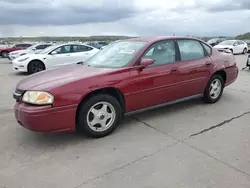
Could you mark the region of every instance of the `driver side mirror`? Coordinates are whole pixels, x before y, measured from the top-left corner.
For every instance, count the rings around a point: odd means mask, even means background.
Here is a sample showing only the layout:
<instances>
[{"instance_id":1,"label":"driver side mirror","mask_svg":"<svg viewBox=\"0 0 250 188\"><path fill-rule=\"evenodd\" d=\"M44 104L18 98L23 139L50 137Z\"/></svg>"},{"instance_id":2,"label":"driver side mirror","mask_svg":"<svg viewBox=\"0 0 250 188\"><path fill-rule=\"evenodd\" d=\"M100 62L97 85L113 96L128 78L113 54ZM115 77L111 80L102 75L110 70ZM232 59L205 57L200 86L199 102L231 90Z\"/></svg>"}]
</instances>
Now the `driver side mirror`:
<instances>
[{"instance_id":1,"label":"driver side mirror","mask_svg":"<svg viewBox=\"0 0 250 188\"><path fill-rule=\"evenodd\" d=\"M56 55L57 53L58 52L55 51L51 52L51 55Z\"/></svg>"},{"instance_id":2,"label":"driver side mirror","mask_svg":"<svg viewBox=\"0 0 250 188\"><path fill-rule=\"evenodd\" d=\"M236 44L233 44L233 46L237 46L239 44L234 43Z\"/></svg>"},{"instance_id":3,"label":"driver side mirror","mask_svg":"<svg viewBox=\"0 0 250 188\"><path fill-rule=\"evenodd\" d=\"M145 68L150 65L154 64L155 60L151 59L143 59L140 61L140 65L138 65L142 68Z\"/></svg>"},{"instance_id":4,"label":"driver side mirror","mask_svg":"<svg viewBox=\"0 0 250 188\"><path fill-rule=\"evenodd\" d=\"M35 49L37 48L32 48L33 51L37 50Z\"/></svg>"}]
</instances>

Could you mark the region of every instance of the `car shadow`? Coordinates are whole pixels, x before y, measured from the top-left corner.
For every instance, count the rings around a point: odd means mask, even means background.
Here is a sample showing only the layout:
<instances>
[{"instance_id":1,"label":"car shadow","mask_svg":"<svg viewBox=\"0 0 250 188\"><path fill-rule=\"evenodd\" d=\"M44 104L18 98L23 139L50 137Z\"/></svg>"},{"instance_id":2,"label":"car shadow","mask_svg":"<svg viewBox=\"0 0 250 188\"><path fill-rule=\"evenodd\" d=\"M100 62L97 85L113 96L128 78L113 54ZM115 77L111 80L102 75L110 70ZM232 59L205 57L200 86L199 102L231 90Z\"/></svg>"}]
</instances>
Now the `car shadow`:
<instances>
[{"instance_id":1,"label":"car shadow","mask_svg":"<svg viewBox=\"0 0 250 188\"><path fill-rule=\"evenodd\" d=\"M114 132L107 136L103 138L98 139L111 139L108 137L114 137L119 138L119 135L122 135L132 127L138 125L137 123L143 123L150 119L154 121L154 118L165 118L170 117L177 113L184 113L195 108L200 107L205 108L209 105L213 105L213 104L205 104L200 98L196 98L191 100L175 104L170 105L156 109L140 113L135 114L130 116L126 116L122 122ZM22 137L22 141L26 144L32 143L33 146L37 148L42 148L51 147L52 144L55 147L59 147L63 146L64 148L76 145L80 143L93 142L96 138L89 137L82 133L61 132L57 133L37 133L26 130ZM224 93L223 99L214 104L214 105L219 105L224 102L230 101L230 95L227 95L227 93ZM174 129L174 124L173 127L169 129Z\"/></svg>"},{"instance_id":2,"label":"car shadow","mask_svg":"<svg viewBox=\"0 0 250 188\"><path fill-rule=\"evenodd\" d=\"M30 75L26 72L12 72L10 73L9 74L9 75L18 76L28 76Z\"/></svg>"}]
</instances>

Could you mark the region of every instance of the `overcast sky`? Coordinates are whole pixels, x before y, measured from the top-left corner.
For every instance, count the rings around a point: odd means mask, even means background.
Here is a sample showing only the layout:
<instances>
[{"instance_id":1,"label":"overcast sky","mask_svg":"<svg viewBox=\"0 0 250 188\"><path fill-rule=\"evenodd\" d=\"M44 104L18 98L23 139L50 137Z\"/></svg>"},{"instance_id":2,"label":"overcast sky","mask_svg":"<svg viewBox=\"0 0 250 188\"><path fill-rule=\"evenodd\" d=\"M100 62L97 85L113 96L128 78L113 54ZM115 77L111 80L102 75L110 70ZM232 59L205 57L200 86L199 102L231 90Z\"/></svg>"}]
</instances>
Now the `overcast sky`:
<instances>
[{"instance_id":1,"label":"overcast sky","mask_svg":"<svg viewBox=\"0 0 250 188\"><path fill-rule=\"evenodd\" d=\"M225 35L229 36L236 35L250 31L250 0L0 0L0 37L13 36L78 36L101 35L131 35L136 36L171 35L174 33L177 35L189 35L202 36Z\"/></svg>"}]
</instances>

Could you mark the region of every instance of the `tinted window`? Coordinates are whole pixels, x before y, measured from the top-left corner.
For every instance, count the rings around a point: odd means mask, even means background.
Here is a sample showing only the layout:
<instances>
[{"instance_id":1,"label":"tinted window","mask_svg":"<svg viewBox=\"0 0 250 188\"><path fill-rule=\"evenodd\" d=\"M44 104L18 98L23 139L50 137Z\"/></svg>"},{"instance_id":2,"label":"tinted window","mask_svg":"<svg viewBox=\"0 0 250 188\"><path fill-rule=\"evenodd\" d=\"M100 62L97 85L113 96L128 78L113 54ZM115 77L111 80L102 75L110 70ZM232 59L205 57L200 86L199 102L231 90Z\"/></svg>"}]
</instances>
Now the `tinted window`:
<instances>
[{"instance_id":1,"label":"tinted window","mask_svg":"<svg viewBox=\"0 0 250 188\"><path fill-rule=\"evenodd\" d=\"M158 42L152 45L146 52L142 57L144 59L151 59L155 60L155 63L152 65L150 66L157 66L172 63L176 62L175 61L176 54L175 49L175 45L173 41L169 40L170 41L164 41Z\"/></svg>"},{"instance_id":2,"label":"tinted window","mask_svg":"<svg viewBox=\"0 0 250 188\"><path fill-rule=\"evenodd\" d=\"M48 46L52 46L48 44L44 45L39 45L35 48L39 50L47 48Z\"/></svg>"},{"instance_id":3,"label":"tinted window","mask_svg":"<svg viewBox=\"0 0 250 188\"><path fill-rule=\"evenodd\" d=\"M23 48L24 47L23 44L16 44L15 47L18 48Z\"/></svg>"},{"instance_id":4,"label":"tinted window","mask_svg":"<svg viewBox=\"0 0 250 188\"><path fill-rule=\"evenodd\" d=\"M62 46L54 50L55 51L59 54L70 53L71 51L71 46L69 45L64 45L66 46Z\"/></svg>"},{"instance_id":5,"label":"tinted window","mask_svg":"<svg viewBox=\"0 0 250 188\"><path fill-rule=\"evenodd\" d=\"M87 46L81 45L73 45L72 48L72 52L84 52L92 50L93 48Z\"/></svg>"},{"instance_id":6,"label":"tinted window","mask_svg":"<svg viewBox=\"0 0 250 188\"><path fill-rule=\"evenodd\" d=\"M202 44L205 50L208 55L211 55L212 51L212 49L207 45L203 43Z\"/></svg>"},{"instance_id":7,"label":"tinted window","mask_svg":"<svg viewBox=\"0 0 250 188\"><path fill-rule=\"evenodd\" d=\"M16 47L19 48L27 48L33 45L29 44L17 44Z\"/></svg>"},{"instance_id":8,"label":"tinted window","mask_svg":"<svg viewBox=\"0 0 250 188\"><path fill-rule=\"evenodd\" d=\"M202 46L199 41L193 40L177 40L178 45L179 47L181 59L183 61L193 60L200 59L204 58L205 56L204 50Z\"/></svg>"},{"instance_id":9,"label":"tinted window","mask_svg":"<svg viewBox=\"0 0 250 188\"><path fill-rule=\"evenodd\" d=\"M241 43L241 45L245 43L242 41L238 41L240 45Z\"/></svg>"}]
</instances>

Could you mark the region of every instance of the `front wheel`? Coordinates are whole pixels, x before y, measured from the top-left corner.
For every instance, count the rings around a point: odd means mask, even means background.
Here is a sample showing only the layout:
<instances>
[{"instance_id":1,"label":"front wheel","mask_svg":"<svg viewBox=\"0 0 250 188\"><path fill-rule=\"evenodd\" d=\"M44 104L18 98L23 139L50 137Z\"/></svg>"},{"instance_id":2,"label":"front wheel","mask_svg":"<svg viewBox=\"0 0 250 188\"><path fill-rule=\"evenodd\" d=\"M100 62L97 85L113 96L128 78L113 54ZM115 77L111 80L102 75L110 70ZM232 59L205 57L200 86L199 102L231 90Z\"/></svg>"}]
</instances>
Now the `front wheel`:
<instances>
[{"instance_id":1,"label":"front wheel","mask_svg":"<svg viewBox=\"0 0 250 188\"><path fill-rule=\"evenodd\" d=\"M118 126L120 124L123 115L121 106L117 100L113 97L111 95L105 94L100 94L90 98L90 99L82 104L79 108L79 110L77 116L77 130L81 131L88 135L92 137L98 138L106 136L113 132Z\"/></svg>"},{"instance_id":2,"label":"front wheel","mask_svg":"<svg viewBox=\"0 0 250 188\"><path fill-rule=\"evenodd\" d=\"M5 51L1 53L1 56L4 58L8 58L8 55L9 53Z\"/></svg>"},{"instance_id":3,"label":"front wheel","mask_svg":"<svg viewBox=\"0 0 250 188\"><path fill-rule=\"evenodd\" d=\"M204 92L204 94L203 98L204 102L209 103L214 103L218 101L221 97L224 89L224 81L222 77L220 75L216 74L209 80L209 81Z\"/></svg>"},{"instance_id":4,"label":"front wheel","mask_svg":"<svg viewBox=\"0 0 250 188\"><path fill-rule=\"evenodd\" d=\"M45 68L44 64L40 61L31 61L28 66L28 73L31 74L32 74L45 70Z\"/></svg>"}]
</instances>

